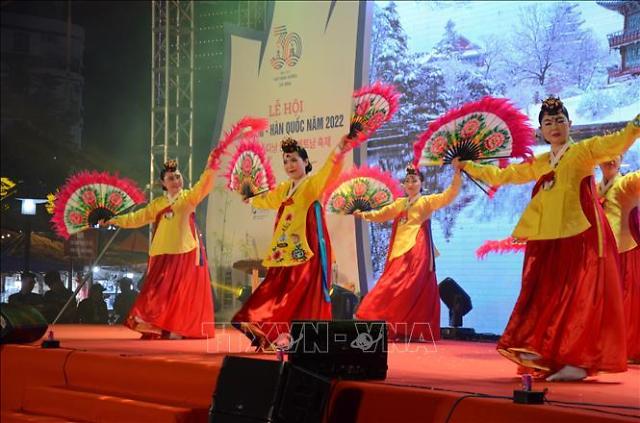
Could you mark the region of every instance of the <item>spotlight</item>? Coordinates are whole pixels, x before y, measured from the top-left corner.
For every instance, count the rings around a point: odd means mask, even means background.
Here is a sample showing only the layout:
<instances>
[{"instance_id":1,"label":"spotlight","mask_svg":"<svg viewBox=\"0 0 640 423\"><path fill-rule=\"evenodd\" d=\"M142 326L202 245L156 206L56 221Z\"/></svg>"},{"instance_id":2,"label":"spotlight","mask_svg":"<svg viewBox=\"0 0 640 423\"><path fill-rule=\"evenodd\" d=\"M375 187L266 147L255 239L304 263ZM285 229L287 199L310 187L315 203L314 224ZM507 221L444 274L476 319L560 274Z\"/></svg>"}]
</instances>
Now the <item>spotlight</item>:
<instances>
[{"instance_id":1,"label":"spotlight","mask_svg":"<svg viewBox=\"0 0 640 423\"><path fill-rule=\"evenodd\" d=\"M99 266L94 266L93 268L93 272L96 273L97 273L101 270Z\"/></svg>"},{"instance_id":2,"label":"spotlight","mask_svg":"<svg viewBox=\"0 0 640 423\"><path fill-rule=\"evenodd\" d=\"M243 286L237 290L237 298L240 302L244 304L249 297L250 297L252 293L251 286L247 285Z\"/></svg>"},{"instance_id":3,"label":"spotlight","mask_svg":"<svg viewBox=\"0 0 640 423\"><path fill-rule=\"evenodd\" d=\"M446 339L472 339L475 335L475 330L471 328L463 328L463 316L473 309L472 304L469 296L453 279L448 277L439 284L439 291L440 297L449 310L449 328L441 328L441 336Z\"/></svg>"}]
</instances>

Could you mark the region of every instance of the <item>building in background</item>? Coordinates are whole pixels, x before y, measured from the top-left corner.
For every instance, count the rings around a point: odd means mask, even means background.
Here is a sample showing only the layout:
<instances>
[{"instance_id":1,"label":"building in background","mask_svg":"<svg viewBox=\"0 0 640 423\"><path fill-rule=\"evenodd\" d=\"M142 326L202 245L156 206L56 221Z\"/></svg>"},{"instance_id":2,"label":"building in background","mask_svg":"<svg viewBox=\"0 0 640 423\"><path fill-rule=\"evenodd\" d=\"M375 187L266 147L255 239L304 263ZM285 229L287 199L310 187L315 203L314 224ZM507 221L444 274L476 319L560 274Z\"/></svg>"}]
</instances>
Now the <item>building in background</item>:
<instances>
[{"instance_id":1,"label":"building in background","mask_svg":"<svg viewBox=\"0 0 640 423\"><path fill-rule=\"evenodd\" d=\"M610 49L619 49L621 61L619 66L609 69L609 79L612 80L634 76L640 76L640 2L633 1L597 1L599 5L610 10L616 11L624 16L624 25L622 30L608 34L608 41Z\"/></svg>"},{"instance_id":2,"label":"building in background","mask_svg":"<svg viewBox=\"0 0 640 423\"><path fill-rule=\"evenodd\" d=\"M81 145L83 123L83 71L84 29L76 25L68 25L67 21L23 14L11 13L2 13L1 70L2 110L1 119L3 139L11 126L18 122L25 124L56 142L67 143L79 149Z\"/></svg>"}]
</instances>

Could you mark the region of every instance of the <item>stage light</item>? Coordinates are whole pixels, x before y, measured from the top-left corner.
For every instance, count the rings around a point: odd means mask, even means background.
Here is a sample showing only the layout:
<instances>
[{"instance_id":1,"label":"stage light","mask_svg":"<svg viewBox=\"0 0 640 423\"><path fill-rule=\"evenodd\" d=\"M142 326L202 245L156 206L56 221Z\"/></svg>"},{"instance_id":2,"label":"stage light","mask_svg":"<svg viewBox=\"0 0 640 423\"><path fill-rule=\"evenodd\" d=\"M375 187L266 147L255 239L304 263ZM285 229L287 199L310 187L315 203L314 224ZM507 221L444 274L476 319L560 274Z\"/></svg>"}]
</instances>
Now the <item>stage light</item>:
<instances>
[{"instance_id":1,"label":"stage light","mask_svg":"<svg viewBox=\"0 0 640 423\"><path fill-rule=\"evenodd\" d=\"M463 316L473 309L469 295L451 278L445 278L439 285L439 294L441 299L449 310L449 328L441 328L441 336L446 339L458 339L469 340L475 338L475 330L471 328L463 328Z\"/></svg>"},{"instance_id":2,"label":"stage light","mask_svg":"<svg viewBox=\"0 0 640 423\"><path fill-rule=\"evenodd\" d=\"M245 301L251 296L252 290L251 291L251 286L247 285L246 285L237 290L237 297L240 302L244 304Z\"/></svg>"},{"instance_id":3,"label":"stage light","mask_svg":"<svg viewBox=\"0 0 640 423\"><path fill-rule=\"evenodd\" d=\"M17 200L21 201L21 214L24 215L31 216L36 214L36 204L47 203L47 200L38 199L24 198L17 198Z\"/></svg>"},{"instance_id":4,"label":"stage light","mask_svg":"<svg viewBox=\"0 0 640 423\"><path fill-rule=\"evenodd\" d=\"M449 309L449 325L453 327L459 327L463 326L463 316L472 310L472 304L469 295L451 278L445 278L439 285L439 293L442 300Z\"/></svg>"},{"instance_id":5,"label":"stage light","mask_svg":"<svg viewBox=\"0 0 640 423\"><path fill-rule=\"evenodd\" d=\"M94 266L93 268L93 272L96 273L97 273L101 270L99 266Z\"/></svg>"}]
</instances>

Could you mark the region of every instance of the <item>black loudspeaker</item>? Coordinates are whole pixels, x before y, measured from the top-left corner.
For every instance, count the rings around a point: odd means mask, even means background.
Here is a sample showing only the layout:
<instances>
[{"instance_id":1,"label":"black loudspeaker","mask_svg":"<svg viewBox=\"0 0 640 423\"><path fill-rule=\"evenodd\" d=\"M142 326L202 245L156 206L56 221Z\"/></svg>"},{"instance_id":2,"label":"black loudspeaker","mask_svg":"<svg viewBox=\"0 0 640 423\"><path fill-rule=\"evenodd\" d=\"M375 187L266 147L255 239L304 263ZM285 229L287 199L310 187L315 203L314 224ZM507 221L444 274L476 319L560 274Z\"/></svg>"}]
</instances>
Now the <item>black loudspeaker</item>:
<instances>
[{"instance_id":1,"label":"black loudspeaker","mask_svg":"<svg viewBox=\"0 0 640 423\"><path fill-rule=\"evenodd\" d=\"M4 344L11 343L29 343L34 342L43 337L47 330L48 324L45 318L38 310L33 307L25 305L3 304L0 305L0 343Z\"/></svg>"},{"instance_id":2,"label":"black loudspeaker","mask_svg":"<svg viewBox=\"0 0 640 423\"><path fill-rule=\"evenodd\" d=\"M459 327L463 326L462 317L472 310L472 304L469 295L451 278L445 278L439 285L439 291L440 297L447 307L448 306L450 319L449 325L453 327Z\"/></svg>"},{"instance_id":3,"label":"black loudspeaker","mask_svg":"<svg viewBox=\"0 0 640 423\"><path fill-rule=\"evenodd\" d=\"M285 362L254 359L242 357L226 356L218 378L210 413L210 423L250 423L265 422L288 423L320 423L329 397L331 381L308 371Z\"/></svg>"},{"instance_id":4,"label":"black loudspeaker","mask_svg":"<svg viewBox=\"0 0 640 423\"><path fill-rule=\"evenodd\" d=\"M290 363L327 377L357 380L381 380L386 378L387 370L387 332L386 321L362 321L346 320L324 321L306 321L301 320L291 322L291 340L288 352Z\"/></svg>"}]
</instances>

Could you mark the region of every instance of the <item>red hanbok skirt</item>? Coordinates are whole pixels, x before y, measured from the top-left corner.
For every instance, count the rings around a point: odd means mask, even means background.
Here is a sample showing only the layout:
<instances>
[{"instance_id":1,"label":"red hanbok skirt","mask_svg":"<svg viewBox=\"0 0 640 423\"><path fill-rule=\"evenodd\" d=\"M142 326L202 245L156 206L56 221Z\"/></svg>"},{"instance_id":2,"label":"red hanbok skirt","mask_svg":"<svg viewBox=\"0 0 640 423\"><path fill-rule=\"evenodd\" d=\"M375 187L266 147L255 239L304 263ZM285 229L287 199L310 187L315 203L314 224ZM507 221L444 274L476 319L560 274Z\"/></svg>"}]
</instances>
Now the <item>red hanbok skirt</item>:
<instances>
[{"instance_id":1,"label":"red hanbok skirt","mask_svg":"<svg viewBox=\"0 0 640 423\"><path fill-rule=\"evenodd\" d=\"M596 196L593 181L590 177L583 180L581 186L581 206L591 225L589 229L577 235L567 238L548 240L528 241L525 253L521 291L509 321L497 347L501 354L524 367L521 372L529 368L554 373L565 365L571 365L585 369L590 376L598 372L622 372L626 370L626 345L621 283L618 267L615 239ZM542 359L533 361L523 359L518 355L524 352L540 355ZM603 255L599 254L601 244Z\"/></svg>"},{"instance_id":2,"label":"red hanbok skirt","mask_svg":"<svg viewBox=\"0 0 640 423\"><path fill-rule=\"evenodd\" d=\"M149 260L146 279L133 307L125 324L132 329L145 333L159 335L164 331L176 333L186 338L209 338L214 336L214 311L208 266L204 249L199 263L196 262L197 256L197 248L187 253L151 256Z\"/></svg>"},{"instance_id":3,"label":"red hanbok skirt","mask_svg":"<svg viewBox=\"0 0 640 423\"><path fill-rule=\"evenodd\" d=\"M430 228L430 221L426 220L423 224L417 236L415 245L406 253L387 262L383 273L373 289L365 296L357 310L356 317L362 320L385 320L388 324L388 336L390 340L398 339L416 341L428 341L440 339L440 301L436 277ZM390 245L393 246L395 231Z\"/></svg>"},{"instance_id":4,"label":"red hanbok skirt","mask_svg":"<svg viewBox=\"0 0 640 423\"><path fill-rule=\"evenodd\" d=\"M623 288L623 300L625 315L625 322L627 330L627 341L628 359L636 363L640 362L640 212L636 206L631 212L629 216L629 229L636 242L638 245L633 249L620 254L620 260Z\"/></svg>"},{"instance_id":5,"label":"red hanbok skirt","mask_svg":"<svg viewBox=\"0 0 640 423\"><path fill-rule=\"evenodd\" d=\"M320 252L320 243L318 232L316 209L312 205L307 212L306 227L306 234L309 247L314 254L308 261L298 265L282 267L269 267L265 278L232 319L234 325L241 323L250 323L257 326L265 334L268 341L274 343L280 334L289 334L289 327L292 320L331 320L331 302L326 299L322 276L322 265L326 266L326 275L331 276L331 246L324 216L320 216L322 224L322 231L326 247L326 255L324 264ZM246 334L252 339L252 334Z\"/></svg>"}]
</instances>

